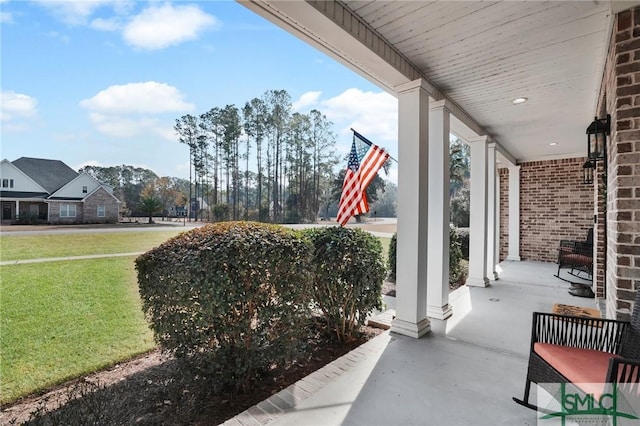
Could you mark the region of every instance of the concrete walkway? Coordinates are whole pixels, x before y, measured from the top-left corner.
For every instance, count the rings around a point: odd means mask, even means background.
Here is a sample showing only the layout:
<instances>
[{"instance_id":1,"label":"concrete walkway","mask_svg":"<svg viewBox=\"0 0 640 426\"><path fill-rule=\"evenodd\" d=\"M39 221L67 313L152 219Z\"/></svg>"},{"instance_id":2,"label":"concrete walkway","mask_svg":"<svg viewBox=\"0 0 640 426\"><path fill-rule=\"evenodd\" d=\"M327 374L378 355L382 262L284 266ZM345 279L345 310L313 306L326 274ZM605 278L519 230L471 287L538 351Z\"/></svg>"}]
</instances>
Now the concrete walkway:
<instances>
[{"instance_id":1,"label":"concrete walkway","mask_svg":"<svg viewBox=\"0 0 640 426\"><path fill-rule=\"evenodd\" d=\"M421 339L408 338L388 331L304 379L228 421L226 425L502 425L534 425L537 421L536 413L513 403L511 396L522 396L526 371L533 311L550 312L555 302L595 308L595 300L571 297L567 292L569 284L552 276L557 265L534 262L508 262L502 264L503 270L500 279L487 288L461 288L451 293L450 300L455 314L447 321L432 321L432 333Z\"/></svg>"},{"instance_id":2,"label":"concrete walkway","mask_svg":"<svg viewBox=\"0 0 640 426\"><path fill-rule=\"evenodd\" d=\"M97 254L91 255L70 256L62 257L54 257L44 258L30 259L16 260L4 261L0 262L0 266L16 265L51 262L62 261L84 260L89 259L111 258L116 257L120 257L139 256L145 252L130 252L128 253Z\"/></svg>"}]
</instances>

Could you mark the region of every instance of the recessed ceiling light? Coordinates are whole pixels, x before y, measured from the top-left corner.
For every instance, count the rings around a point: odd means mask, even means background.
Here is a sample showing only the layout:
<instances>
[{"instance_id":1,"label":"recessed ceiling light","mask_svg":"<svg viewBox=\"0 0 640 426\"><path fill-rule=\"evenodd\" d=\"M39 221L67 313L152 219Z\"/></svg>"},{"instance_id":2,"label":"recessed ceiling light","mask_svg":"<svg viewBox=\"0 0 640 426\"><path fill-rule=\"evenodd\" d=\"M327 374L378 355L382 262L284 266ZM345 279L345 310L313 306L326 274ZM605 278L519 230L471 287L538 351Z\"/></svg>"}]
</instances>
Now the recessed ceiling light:
<instances>
[{"instance_id":1,"label":"recessed ceiling light","mask_svg":"<svg viewBox=\"0 0 640 426\"><path fill-rule=\"evenodd\" d=\"M520 104L525 102L529 99L525 97L520 97L515 99L511 102L514 104Z\"/></svg>"},{"instance_id":2,"label":"recessed ceiling light","mask_svg":"<svg viewBox=\"0 0 640 426\"><path fill-rule=\"evenodd\" d=\"M556 142L552 142L548 144L551 146L555 146L559 144Z\"/></svg>"}]
</instances>

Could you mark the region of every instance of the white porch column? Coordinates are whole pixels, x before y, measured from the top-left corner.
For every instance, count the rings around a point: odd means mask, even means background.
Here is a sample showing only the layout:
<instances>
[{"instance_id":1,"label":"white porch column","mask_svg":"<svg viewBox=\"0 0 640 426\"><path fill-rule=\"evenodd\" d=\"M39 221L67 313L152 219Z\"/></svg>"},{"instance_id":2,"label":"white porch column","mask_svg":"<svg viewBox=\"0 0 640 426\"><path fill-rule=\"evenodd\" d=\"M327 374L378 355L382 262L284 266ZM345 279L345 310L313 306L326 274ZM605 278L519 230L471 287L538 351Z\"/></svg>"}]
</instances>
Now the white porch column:
<instances>
[{"instance_id":1,"label":"white porch column","mask_svg":"<svg viewBox=\"0 0 640 426\"><path fill-rule=\"evenodd\" d=\"M494 277L497 281L501 272L500 263L500 248L501 244L500 231L501 227L500 190L500 178L499 173L496 167L495 182L495 223L494 236L495 234L494 243L494 263L495 261Z\"/></svg>"},{"instance_id":2,"label":"white porch column","mask_svg":"<svg viewBox=\"0 0 640 426\"><path fill-rule=\"evenodd\" d=\"M17 221L19 220L20 210L20 201L18 200L16 200L16 205L15 220Z\"/></svg>"},{"instance_id":3,"label":"white porch column","mask_svg":"<svg viewBox=\"0 0 640 426\"><path fill-rule=\"evenodd\" d=\"M427 293L427 317L444 320L452 316L452 310L448 302L449 298L449 224L450 220L449 191L449 149L450 111L446 105L446 101L432 102L429 114L428 183L428 220Z\"/></svg>"},{"instance_id":4,"label":"white porch column","mask_svg":"<svg viewBox=\"0 0 640 426\"><path fill-rule=\"evenodd\" d=\"M497 273L496 266L498 262L495 256L497 243L496 234L498 209L496 209L496 198L499 198L499 192L496 191L496 154L496 143L489 143L487 146L487 189L488 187L487 202L487 275L493 279L497 279Z\"/></svg>"},{"instance_id":5,"label":"white porch column","mask_svg":"<svg viewBox=\"0 0 640 426\"><path fill-rule=\"evenodd\" d=\"M488 136L484 136L477 138L473 138L468 141L470 146L471 158L470 201L470 212L469 275L465 284L471 286L486 286L490 283L487 274L487 242L488 184L487 168L488 146Z\"/></svg>"},{"instance_id":6,"label":"white porch column","mask_svg":"<svg viewBox=\"0 0 640 426\"><path fill-rule=\"evenodd\" d=\"M400 334L418 338L430 331L430 323L427 317L427 252L428 188L428 141L429 97L422 80L418 79L397 88L398 94L398 163L402 165L398 170L397 227L396 318L392 324L391 330Z\"/></svg>"},{"instance_id":7,"label":"white porch column","mask_svg":"<svg viewBox=\"0 0 640 426\"><path fill-rule=\"evenodd\" d=\"M509 166L509 194L508 198L509 212L509 221L508 226L509 232L508 253L507 260L520 261L521 259L519 255L520 219L520 166Z\"/></svg>"}]
</instances>

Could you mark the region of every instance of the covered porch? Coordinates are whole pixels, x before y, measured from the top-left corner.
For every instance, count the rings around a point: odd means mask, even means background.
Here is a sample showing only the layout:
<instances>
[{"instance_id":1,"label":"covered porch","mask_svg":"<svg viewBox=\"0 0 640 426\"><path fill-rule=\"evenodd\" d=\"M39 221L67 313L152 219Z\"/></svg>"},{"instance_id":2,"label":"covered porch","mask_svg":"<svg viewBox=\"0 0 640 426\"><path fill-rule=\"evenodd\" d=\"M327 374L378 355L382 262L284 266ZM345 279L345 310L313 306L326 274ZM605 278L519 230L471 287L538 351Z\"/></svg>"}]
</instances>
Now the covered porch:
<instances>
[{"instance_id":1,"label":"covered porch","mask_svg":"<svg viewBox=\"0 0 640 426\"><path fill-rule=\"evenodd\" d=\"M28 196L19 198L15 197L2 197L1 201L2 213L1 224L6 225L17 223L33 223L46 222L48 218L48 204L44 202L45 195L34 196L30 194Z\"/></svg>"},{"instance_id":2,"label":"covered porch","mask_svg":"<svg viewBox=\"0 0 640 426\"><path fill-rule=\"evenodd\" d=\"M640 107L640 10L637 2L435 2L287 1L245 0L240 3L344 64L398 98L398 181L397 316L392 327L393 333L418 338L426 335L442 321L456 322L459 315L448 296L449 160L449 134L454 134L471 146L470 269L467 285L480 288L472 293L488 294L505 282L497 266L502 259L554 262L561 239L581 240L589 228L594 228L593 261L594 291L607 318L628 319L640 280ZM594 117L603 118L610 115L612 120L604 157L593 161L596 177L589 185L582 182L582 173L587 154L586 130Z\"/></svg>"},{"instance_id":3,"label":"covered porch","mask_svg":"<svg viewBox=\"0 0 640 426\"><path fill-rule=\"evenodd\" d=\"M360 424L381 425L402 424L473 425L516 424L536 424L538 414L512 402L512 396L521 397L524 388L530 339L532 311L550 312L556 303L595 307L594 299L575 299L567 293L568 283L553 277L555 265L551 263L506 261L500 264L503 271L500 280L486 288L464 286L450 294L449 301L456 315L447 321L431 320L431 333L420 340L394 333L386 332L338 360L232 419L224 424L315 425ZM393 305L393 298L387 298L388 305Z\"/></svg>"}]
</instances>

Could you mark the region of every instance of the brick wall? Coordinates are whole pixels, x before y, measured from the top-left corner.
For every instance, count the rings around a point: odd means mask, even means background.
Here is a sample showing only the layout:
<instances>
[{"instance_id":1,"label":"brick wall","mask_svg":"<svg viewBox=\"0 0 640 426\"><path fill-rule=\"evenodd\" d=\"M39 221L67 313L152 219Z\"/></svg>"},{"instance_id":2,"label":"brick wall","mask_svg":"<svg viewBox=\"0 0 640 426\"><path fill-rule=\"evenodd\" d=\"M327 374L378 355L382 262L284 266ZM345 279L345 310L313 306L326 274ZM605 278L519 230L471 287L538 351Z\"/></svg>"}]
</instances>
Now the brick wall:
<instances>
[{"instance_id":1,"label":"brick wall","mask_svg":"<svg viewBox=\"0 0 640 426\"><path fill-rule=\"evenodd\" d=\"M606 227L603 233L606 240L606 310L607 317L625 320L629 318L636 292L640 290L640 6L620 13L616 16L600 92L600 98L598 110L599 115L610 114L612 125L607 150L607 180Z\"/></svg>"},{"instance_id":2,"label":"brick wall","mask_svg":"<svg viewBox=\"0 0 640 426\"><path fill-rule=\"evenodd\" d=\"M509 190L509 169L505 168L500 168L498 171L500 181L499 184L500 191L499 195L500 199L500 245L499 260L501 261L505 260L508 255L508 244L509 236L508 232L509 228L509 204L508 200Z\"/></svg>"},{"instance_id":3,"label":"brick wall","mask_svg":"<svg viewBox=\"0 0 640 426\"><path fill-rule=\"evenodd\" d=\"M85 200L84 207L84 218L85 222L99 222L114 223L119 221L119 205L112 195L107 192L104 188L99 188L96 192L92 194ZM105 207L105 217L97 217L97 209L100 205Z\"/></svg>"},{"instance_id":4,"label":"brick wall","mask_svg":"<svg viewBox=\"0 0 640 426\"><path fill-rule=\"evenodd\" d=\"M533 260L549 262L557 262L558 247L560 239L585 240L588 231L593 225L593 208L592 187L583 183L582 168L585 158L566 159L520 163L520 254L521 260ZM509 173L508 169L500 169L500 225L501 245L500 258L505 259L508 253L508 195Z\"/></svg>"},{"instance_id":5,"label":"brick wall","mask_svg":"<svg viewBox=\"0 0 640 426\"><path fill-rule=\"evenodd\" d=\"M83 204L80 202L49 202L49 223L69 224L82 223L83 221ZM76 216L69 218L60 218L60 208L62 204L76 204Z\"/></svg>"}]
</instances>

